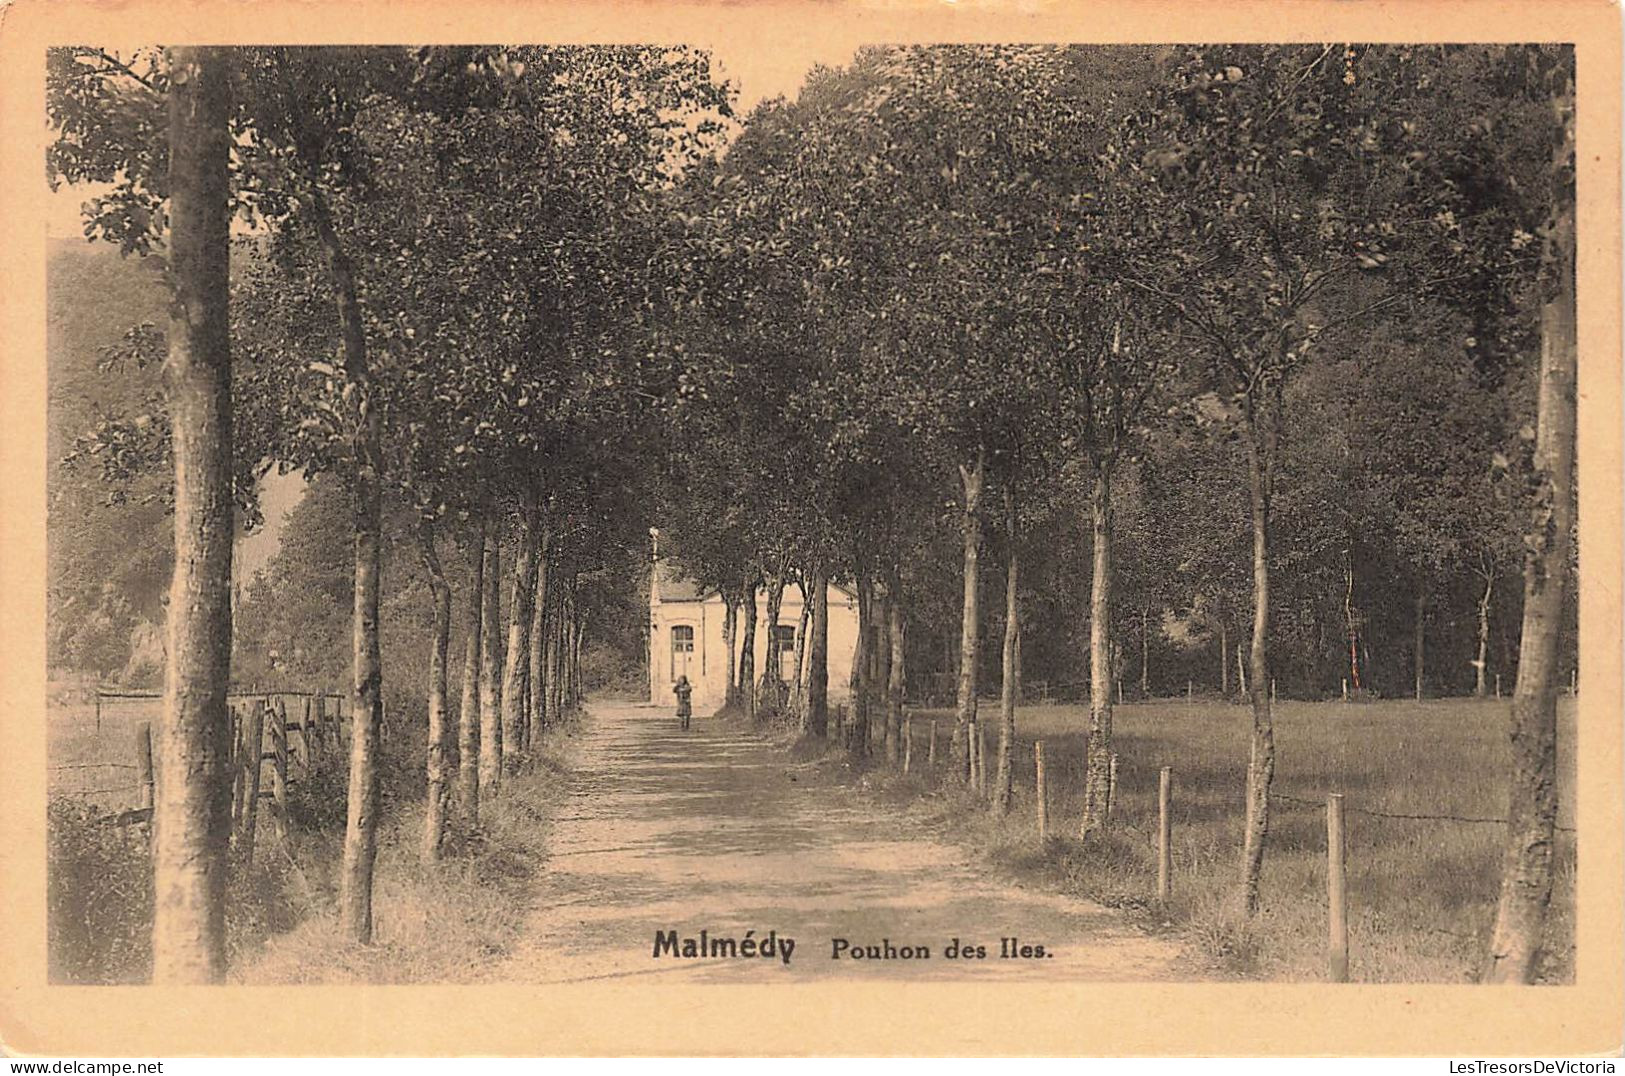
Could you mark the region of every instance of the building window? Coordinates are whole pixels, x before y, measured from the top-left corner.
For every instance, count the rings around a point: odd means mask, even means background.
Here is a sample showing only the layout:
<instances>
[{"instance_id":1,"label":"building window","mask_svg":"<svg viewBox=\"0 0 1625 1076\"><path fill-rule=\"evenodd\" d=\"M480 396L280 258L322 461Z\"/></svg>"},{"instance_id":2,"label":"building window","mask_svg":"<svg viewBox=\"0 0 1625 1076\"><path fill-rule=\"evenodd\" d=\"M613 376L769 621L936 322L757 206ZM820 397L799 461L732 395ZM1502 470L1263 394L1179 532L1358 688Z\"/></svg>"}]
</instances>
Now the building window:
<instances>
[{"instance_id":1,"label":"building window","mask_svg":"<svg viewBox=\"0 0 1625 1076\"><path fill-rule=\"evenodd\" d=\"M672 668L671 675L674 683L679 677L688 675L694 649L694 628L689 625L674 625L671 630L671 658Z\"/></svg>"},{"instance_id":2,"label":"building window","mask_svg":"<svg viewBox=\"0 0 1625 1076\"><path fill-rule=\"evenodd\" d=\"M797 628L793 625L778 624L774 626L773 637L774 647L772 661L775 657L778 676L781 681L787 681L794 676L793 658Z\"/></svg>"}]
</instances>

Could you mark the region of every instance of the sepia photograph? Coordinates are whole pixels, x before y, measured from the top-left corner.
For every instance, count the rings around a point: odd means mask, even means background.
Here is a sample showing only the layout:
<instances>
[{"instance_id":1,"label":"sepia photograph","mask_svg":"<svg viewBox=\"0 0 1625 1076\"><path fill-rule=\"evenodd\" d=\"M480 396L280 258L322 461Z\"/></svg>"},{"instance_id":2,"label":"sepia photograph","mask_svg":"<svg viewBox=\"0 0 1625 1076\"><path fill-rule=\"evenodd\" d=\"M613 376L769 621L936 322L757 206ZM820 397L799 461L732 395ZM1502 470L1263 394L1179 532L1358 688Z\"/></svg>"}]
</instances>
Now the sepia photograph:
<instances>
[{"instance_id":1,"label":"sepia photograph","mask_svg":"<svg viewBox=\"0 0 1625 1076\"><path fill-rule=\"evenodd\" d=\"M706 1022L728 984L768 995L821 985L852 1006L907 1004L902 988L1048 989L1057 1008L1118 985L1457 987L1500 1005L1619 980L1615 942L1590 952L1579 922L1586 857L1618 865L1618 774L1591 803L1612 830L1581 825L1581 760L1618 757L1618 471L1584 457L1581 400L1594 390L1618 426L1617 295L1581 305L1581 250L1605 247L1601 290L1618 292L1618 205L1586 224L1577 169L1577 45L1537 34L1485 42L1149 35L1125 42L841 35L683 38L625 21L605 40L514 38L508 43L182 44L54 30L42 49L44 131L30 165L43 242L40 375L43 557L19 582L43 590L44 703L17 716L39 726L44 770L4 811L41 817L42 985L173 987L424 987L455 1005L464 986L682 991ZM849 1053L835 1034L704 1051ZM620 1027L626 1051L692 1052L679 1036ZM1607 603L1600 638L1581 632L1588 591ZM1617 196L1617 130L1598 152ZM1581 364L1584 314L1605 346ZM1618 429L1600 429L1598 460L1617 459ZM934 1052L903 1031L886 1052Z\"/></svg>"}]
</instances>

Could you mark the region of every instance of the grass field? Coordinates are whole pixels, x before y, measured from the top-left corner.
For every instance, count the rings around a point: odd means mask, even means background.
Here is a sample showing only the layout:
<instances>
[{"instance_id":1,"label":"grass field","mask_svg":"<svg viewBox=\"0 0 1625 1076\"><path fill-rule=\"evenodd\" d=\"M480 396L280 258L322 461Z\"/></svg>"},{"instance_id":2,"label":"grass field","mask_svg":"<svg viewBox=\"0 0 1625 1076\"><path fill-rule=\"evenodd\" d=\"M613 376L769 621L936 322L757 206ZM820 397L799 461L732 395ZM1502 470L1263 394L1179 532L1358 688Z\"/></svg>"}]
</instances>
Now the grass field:
<instances>
[{"instance_id":1,"label":"grass field","mask_svg":"<svg viewBox=\"0 0 1625 1076\"><path fill-rule=\"evenodd\" d=\"M135 731L141 722L157 723L161 708L160 699L103 699L98 720L96 703L79 696L54 696L47 712L47 791L50 796L67 795L113 810L135 806L139 795L136 762Z\"/></svg>"},{"instance_id":2,"label":"grass field","mask_svg":"<svg viewBox=\"0 0 1625 1076\"><path fill-rule=\"evenodd\" d=\"M1222 973L1277 979L1316 979L1324 976L1326 927L1325 795L1337 791L1346 797L1352 979L1359 981L1466 981L1473 978L1493 919L1504 825L1481 822L1381 818L1364 812L1492 818L1506 816L1508 702L1440 700L1423 702L1281 703L1276 708L1277 771L1259 917L1248 924L1232 911L1239 865L1250 716L1244 706L1200 701L1129 704L1115 708L1116 750L1120 759L1115 839L1092 849L1070 839L1080 825L1086 708L1074 705L1025 706L1018 714L1017 807L1008 821L989 820L965 794L926 797L917 807L1018 875L1139 910L1150 927L1181 931L1197 956ZM1572 980L1575 836L1560 831L1545 979ZM1157 771L1173 766L1173 899L1166 911L1153 908ZM1574 702L1560 702L1560 826L1572 827L1575 744ZM1041 848L1034 831L1032 741L1045 741L1052 840ZM916 758L924 758L925 728L935 715L944 744L953 716L942 710L915 715ZM888 786L889 796L924 791L919 781ZM996 718L996 706L982 710L985 721Z\"/></svg>"}]
</instances>

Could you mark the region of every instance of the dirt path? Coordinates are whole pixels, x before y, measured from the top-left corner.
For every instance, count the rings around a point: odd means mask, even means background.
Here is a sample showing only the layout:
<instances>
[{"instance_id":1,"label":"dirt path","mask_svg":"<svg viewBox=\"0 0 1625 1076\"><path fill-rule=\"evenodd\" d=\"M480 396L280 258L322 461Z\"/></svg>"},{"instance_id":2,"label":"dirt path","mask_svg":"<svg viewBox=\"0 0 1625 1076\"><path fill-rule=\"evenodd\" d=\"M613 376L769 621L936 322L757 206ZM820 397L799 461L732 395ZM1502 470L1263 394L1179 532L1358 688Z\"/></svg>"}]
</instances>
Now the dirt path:
<instances>
[{"instance_id":1,"label":"dirt path","mask_svg":"<svg viewBox=\"0 0 1625 1076\"><path fill-rule=\"evenodd\" d=\"M573 748L571 788L557 820L533 915L513 959L492 969L495 981L561 981L638 976L721 982L816 978L1135 980L1193 978L1173 943L1139 933L1104 906L1013 887L988 877L969 863L961 851L934 839L904 839L895 821L818 782L810 768L790 763L775 746L702 718L683 734L667 711L649 707L598 704ZM775 937L795 940L789 964L778 957L691 958L654 953L658 931L697 941L703 929L707 940ZM856 946L925 946L930 959L832 959L832 943L842 937ZM1000 958L1001 937L1050 952L1044 957ZM950 959L945 949L955 939L987 950L984 959Z\"/></svg>"}]
</instances>

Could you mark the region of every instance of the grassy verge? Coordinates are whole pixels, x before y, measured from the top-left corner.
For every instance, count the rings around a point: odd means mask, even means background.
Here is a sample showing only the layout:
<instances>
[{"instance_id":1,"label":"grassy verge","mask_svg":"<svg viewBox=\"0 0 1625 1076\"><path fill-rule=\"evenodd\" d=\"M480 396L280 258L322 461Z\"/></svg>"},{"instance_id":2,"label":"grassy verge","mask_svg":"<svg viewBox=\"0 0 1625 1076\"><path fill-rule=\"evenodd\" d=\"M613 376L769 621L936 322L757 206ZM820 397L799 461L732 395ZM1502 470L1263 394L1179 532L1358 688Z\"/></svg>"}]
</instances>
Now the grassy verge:
<instances>
[{"instance_id":1,"label":"grassy verge","mask_svg":"<svg viewBox=\"0 0 1625 1076\"><path fill-rule=\"evenodd\" d=\"M321 854L305 857L318 866L304 872L314 908L296 928L268 939L258 952L233 967L233 981L256 984L342 983L402 984L470 982L505 957L519 935L530 906L534 876L546 861L550 824L567 775L559 757L560 741L555 738L544 750L532 771L505 779L501 797L482 803L479 830L453 837L441 862L423 863L419 851L423 822L421 800L399 810L380 835L373 894L374 937L371 945L356 944L341 932L333 906L340 850L335 839Z\"/></svg>"},{"instance_id":2,"label":"grassy verge","mask_svg":"<svg viewBox=\"0 0 1625 1076\"><path fill-rule=\"evenodd\" d=\"M1117 707L1115 726L1120 778L1111 836L1085 844L1074 839L1080 820L1086 710L1068 705L1023 707L1018 716L1014 809L1007 818L993 818L982 802L941 771L904 776L875 765L855 772L830 755L829 768L909 823L960 843L1014 880L1120 907L1148 929L1178 934L1196 966L1224 975L1280 980L1324 978L1326 929L1325 795L1345 794L1352 978L1361 982L1462 982L1474 979L1493 919L1504 826L1472 820L1506 816L1505 703L1443 700L1425 702L1282 704L1277 708L1278 767L1259 915L1248 921L1233 909L1242 833L1243 795L1250 718L1245 708L1221 703L1143 703ZM1561 832L1543 981L1573 980L1575 836ZM1173 897L1165 908L1154 903L1156 798L1159 768L1174 768L1172 820ZM1573 825L1574 710L1566 699L1560 711L1560 826ZM1038 842L1033 794L1032 742L1045 740L1051 839ZM927 723L936 716L944 755L951 714L927 711L915 714L916 761L923 761ZM1391 818L1383 815L1431 815L1451 818Z\"/></svg>"},{"instance_id":3,"label":"grassy verge","mask_svg":"<svg viewBox=\"0 0 1625 1076\"><path fill-rule=\"evenodd\" d=\"M420 741L404 735L399 751L385 759L384 808L374 880L375 944L359 946L341 936L335 912L345 815L346 759L338 751L322 757L290 786L287 834L277 836L268 804L261 804L252 864L233 854L227 899L228 964L232 981L248 983L360 982L397 983L466 981L503 956L520 930L529 903L533 877L545 859L551 819L567 776L561 760L572 727L553 729L532 770L506 780L503 796L483 804L477 831L453 834L444 860L433 865L419 861L423 813L421 762L406 745ZM151 979L152 861L145 827L109 825L107 811L78 797L53 798L48 818L48 972L52 983L142 983Z\"/></svg>"}]
</instances>

